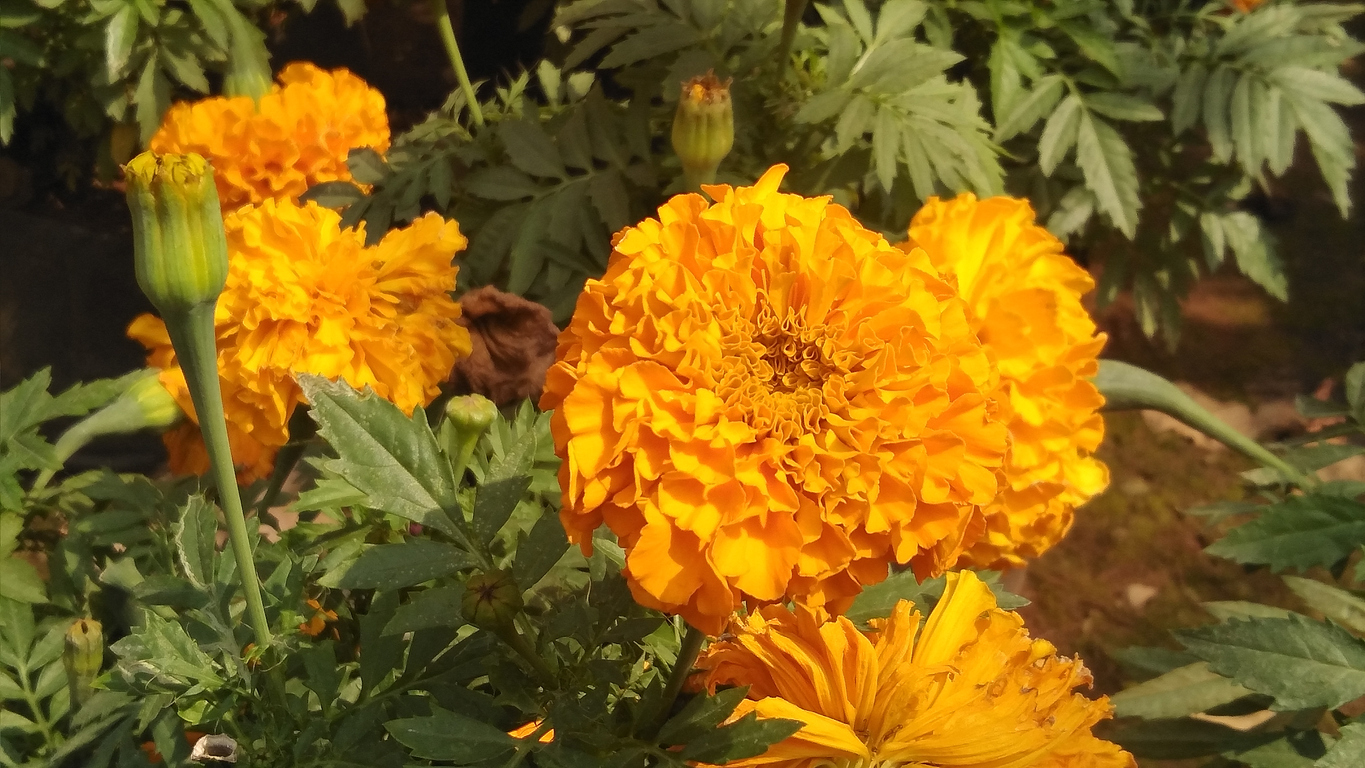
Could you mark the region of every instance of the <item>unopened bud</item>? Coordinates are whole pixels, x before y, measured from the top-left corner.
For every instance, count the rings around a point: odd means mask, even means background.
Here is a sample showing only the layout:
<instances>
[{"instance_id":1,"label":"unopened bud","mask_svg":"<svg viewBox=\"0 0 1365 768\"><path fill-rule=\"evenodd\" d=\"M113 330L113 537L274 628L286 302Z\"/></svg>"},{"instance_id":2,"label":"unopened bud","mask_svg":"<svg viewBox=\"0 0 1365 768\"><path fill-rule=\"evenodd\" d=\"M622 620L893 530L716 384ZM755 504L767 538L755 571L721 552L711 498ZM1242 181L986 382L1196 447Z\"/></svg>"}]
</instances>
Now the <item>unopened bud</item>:
<instances>
[{"instance_id":1,"label":"unopened bud","mask_svg":"<svg viewBox=\"0 0 1365 768\"><path fill-rule=\"evenodd\" d=\"M446 419L441 429L441 437L457 483L461 480L475 448L483 434L498 416L497 406L482 395L474 394L450 398L445 407Z\"/></svg>"},{"instance_id":2,"label":"unopened bud","mask_svg":"<svg viewBox=\"0 0 1365 768\"><path fill-rule=\"evenodd\" d=\"M679 158L688 183L694 188L714 182L716 172L720 163L729 153L734 143L734 124L729 80L722 82L711 72L683 82L672 130L672 144Z\"/></svg>"},{"instance_id":3,"label":"unopened bud","mask_svg":"<svg viewBox=\"0 0 1365 768\"><path fill-rule=\"evenodd\" d=\"M511 574L506 569L475 573L466 584L462 605L464 618L477 627L492 630L499 630L510 626L517 613L523 608L521 591Z\"/></svg>"},{"instance_id":4,"label":"unopened bud","mask_svg":"<svg viewBox=\"0 0 1365 768\"><path fill-rule=\"evenodd\" d=\"M77 619L66 632L63 661L67 674L71 700L74 707L78 707L92 696L94 681L98 675L103 662L104 644L101 623L92 619Z\"/></svg>"},{"instance_id":5,"label":"unopened bud","mask_svg":"<svg viewBox=\"0 0 1365 768\"><path fill-rule=\"evenodd\" d=\"M224 288L228 269L227 244L212 169L204 158L196 154L159 154L144 152L124 166L127 188L126 195L133 220L136 273L139 286L163 316L185 312L194 306L214 303Z\"/></svg>"}]
</instances>

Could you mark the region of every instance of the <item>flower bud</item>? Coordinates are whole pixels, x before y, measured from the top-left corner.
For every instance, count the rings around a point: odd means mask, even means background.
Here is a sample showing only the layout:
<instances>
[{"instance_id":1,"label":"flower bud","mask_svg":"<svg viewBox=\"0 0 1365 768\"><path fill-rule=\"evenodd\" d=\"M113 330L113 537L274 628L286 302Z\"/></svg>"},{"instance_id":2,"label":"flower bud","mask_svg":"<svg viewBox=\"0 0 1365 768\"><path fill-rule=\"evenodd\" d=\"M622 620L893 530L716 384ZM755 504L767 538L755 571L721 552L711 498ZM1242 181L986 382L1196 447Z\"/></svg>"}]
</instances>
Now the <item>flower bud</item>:
<instances>
[{"instance_id":1,"label":"flower bud","mask_svg":"<svg viewBox=\"0 0 1365 768\"><path fill-rule=\"evenodd\" d=\"M498 410L494 403L482 395L474 394L452 397L446 404L445 413L453 427L462 432L475 433L476 437L482 435L498 416Z\"/></svg>"},{"instance_id":2,"label":"flower bud","mask_svg":"<svg viewBox=\"0 0 1365 768\"><path fill-rule=\"evenodd\" d=\"M77 619L66 632L63 660L67 672L70 697L74 707L80 707L93 693L93 682L98 675L103 662L104 644L101 623L92 619Z\"/></svg>"},{"instance_id":3,"label":"flower bud","mask_svg":"<svg viewBox=\"0 0 1365 768\"><path fill-rule=\"evenodd\" d=\"M722 82L711 72L683 82L672 130L672 144L680 160L687 182L694 188L713 182L718 166L731 150L734 140L734 125L729 80Z\"/></svg>"},{"instance_id":4,"label":"flower bud","mask_svg":"<svg viewBox=\"0 0 1365 768\"><path fill-rule=\"evenodd\" d=\"M462 602L462 609L465 619L477 627L494 630L510 627L515 616L523 607L521 591L510 573L504 569L473 574L467 582Z\"/></svg>"},{"instance_id":5,"label":"flower bud","mask_svg":"<svg viewBox=\"0 0 1365 768\"><path fill-rule=\"evenodd\" d=\"M139 285L163 316L182 313L197 305L212 304L223 290L228 270L228 257L224 228L211 166L204 158L196 154L179 155L144 152L124 166L127 188L126 195L133 219L136 273Z\"/></svg>"}]
</instances>

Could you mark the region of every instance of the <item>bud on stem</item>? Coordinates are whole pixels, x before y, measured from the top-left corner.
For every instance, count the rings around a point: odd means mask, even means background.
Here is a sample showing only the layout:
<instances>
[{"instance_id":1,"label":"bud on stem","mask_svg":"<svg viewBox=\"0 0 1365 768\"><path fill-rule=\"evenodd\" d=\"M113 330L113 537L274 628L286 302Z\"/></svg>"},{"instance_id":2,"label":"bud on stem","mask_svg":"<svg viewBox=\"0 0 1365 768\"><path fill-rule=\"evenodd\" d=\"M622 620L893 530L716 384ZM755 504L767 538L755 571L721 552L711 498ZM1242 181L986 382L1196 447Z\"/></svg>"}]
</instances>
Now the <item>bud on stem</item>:
<instances>
[{"instance_id":1,"label":"bud on stem","mask_svg":"<svg viewBox=\"0 0 1365 768\"><path fill-rule=\"evenodd\" d=\"M730 153L734 140L734 124L729 81L722 82L711 72L683 82L672 130L672 144L680 160L688 186L699 192L701 185L713 183L720 163Z\"/></svg>"},{"instance_id":2,"label":"bud on stem","mask_svg":"<svg viewBox=\"0 0 1365 768\"><path fill-rule=\"evenodd\" d=\"M160 311L190 391L222 507L247 606L247 617L260 648L268 649L271 638L227 436L217 362L214 311L229 269L226 238L211 166L199 155L160 155L146 151L126 165L128 203L133 215L135 255L139 285Z\"/></svg>"},{"instance_id":3,"label":"bud on stem","mask_svg":"<svg viewBox=\"0 0 1365 768\"><path fill-rule=\"evenodd\" d=\"M482 436L497 417L497 406L481 394L452 397L445 406L446 422L441 431L447 455L451 463L454 477L457 484L461 481L473 451Z\"/></svg>"},{"instance_id":4,"label":"bud on stem","mask_svg":"<svg viewBox=\"0 0 1365 768\"><path fill-rule=\"evenodd\" d=\"M67 629L63 654L63 661L67 674L73 711L85 703L93 693L93 683L98 675L103 662L104 640L100 622L90 619L78 619Z\"/></svg>"}]
</instances>

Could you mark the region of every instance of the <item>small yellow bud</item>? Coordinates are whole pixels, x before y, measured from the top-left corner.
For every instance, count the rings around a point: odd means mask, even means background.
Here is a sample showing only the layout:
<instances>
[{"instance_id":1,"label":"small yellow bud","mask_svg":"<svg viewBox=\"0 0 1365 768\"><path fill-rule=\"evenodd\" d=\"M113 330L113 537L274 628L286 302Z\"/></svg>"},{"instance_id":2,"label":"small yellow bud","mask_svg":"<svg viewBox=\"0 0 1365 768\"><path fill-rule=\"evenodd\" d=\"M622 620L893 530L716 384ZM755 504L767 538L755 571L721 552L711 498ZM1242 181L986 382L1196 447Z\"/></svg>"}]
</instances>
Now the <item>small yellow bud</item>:
<instances>
[{"instance_id":1,"label":"small yellow bud","mask_svg":"<svg viewBox=\"0 0 1365 768\"><path fill-rule=\"evenodd\" d=\"M734 142L734 123L729 80L722 82L711 72L683 82L672 130L672 144L679 158L689 185L695 188L713 182L720 162L729 154Z\"/></svg>"},{"instance_id":2,"label":"small yellow bud","mask_svg":"<svg viewBox=\"0 0 1365 768\"><path fill-rule=\"evenodd\" d=\"M223 290L228 270L227 246L218 197L211 166L203 157L195 154L178 155L144 152L124 166L127 188L126 195L133 218L136 273L139 285L163 316L182 313L197 305L212 304Z\"/></svg>"},{"instance_id":3,"label":"small yellow bud","mask_svg":"<svg viewBox=\"0 0 1365 768\"><path fill-rule=\"evenodd\" d=\"M66 632L63 660L67 674L71 700L74 706L79 707L93 694L93 682L98 675L103 662L104 642L101 623L92 619L77 619Z\"/></svg>"},{"instance_id":4,"label":"small yellow bud","mask_svg":"<svg viewBox=\"0 0 1365 768\"><path fill-rule=\"evenodd\" d=\"M462 602L464 618L477 627L494 630L510 627L515 616L523 607L521 591L510 573L504 569L473 574L467 582Z\"/></svg>"}]
</instances>

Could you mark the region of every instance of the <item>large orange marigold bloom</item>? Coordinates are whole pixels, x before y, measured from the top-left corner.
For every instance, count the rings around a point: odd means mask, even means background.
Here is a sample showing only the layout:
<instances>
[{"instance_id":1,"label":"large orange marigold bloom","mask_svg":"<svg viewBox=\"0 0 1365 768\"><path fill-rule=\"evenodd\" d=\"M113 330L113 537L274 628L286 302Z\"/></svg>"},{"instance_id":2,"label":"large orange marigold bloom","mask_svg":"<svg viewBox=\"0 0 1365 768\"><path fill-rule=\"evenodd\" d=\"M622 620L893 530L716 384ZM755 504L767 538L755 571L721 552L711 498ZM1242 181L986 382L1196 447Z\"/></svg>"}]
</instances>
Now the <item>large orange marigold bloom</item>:
<instances>
[{"instance_id":1,"label":"large orange marigold bloom","mask_svg":"<svg viewBox=\"0 0 1365 768\"><path fill-rule=\"evenodd\" d=\"M921 247L942 273L955 279L972 312L972 323L999 366L1002 390L998 399L1009 406L1011 445L1005 468L1001 494L986 510L987 533L967 551L966 563L993 568L1019 566L1055 545L1072 526L1074 509L1105 489L1109 479L1106 466L1091 455L1103 438L1104 423L1098 411L1105 401L1090 379L1097 373L1097 357L1105 341L1080 299L1095 286L1089 274L1064 254L1061 241L1035 222L1033 210L1027 201L1004 197L979 200L969 192L948 201L931 198L910 224L908 248Z\"/></svg>"},{"instance_id":2,"label":"large orange marigold bloom","mask_svg":"<svg viewBox=\"0 0 1365 768\"><path fill-rule=\"evenodd\" d=\"M606 275L587 284L548 376L541 407L554 410L551 427L562 462L563 522L571 540L590 552L593 530L604 521L628 551L626 577L639 603L681 615L698 628L716 635L742 601L763 603L791 598L840 610L863 586L886 578L889 563L912 563L921 575L937 574L954 562L983 505L993 500L1008 435L986 393L996 391L997 377L967 320L966 306L920 251L901 252L826 197L811 199L777 192L786 166L776 166L751 187L706 186L714 205L695 193L674 197L652 218L617 234Z\"/></svg>"},{"instance_id":3,"label":"large orange marigold bloom","mask_svg":"<svg viewBox=\"0 0 1365 768\"><path fill-rule=\"evenodd\" d=\"M1092 680L1079 660L1059 658L1052 643L1030 639L1019 615L999 609L991 592L972 572L950 573L946 592L920 629L921 616L908 601L901 601L886 620L873 622L873 631L863 634L844 616L823 622L809 609L769 606L733 624L732 635L710 646L698 662L705 687L750 686L734 717L754 712L761 718L787 718L804 723L804 728L758 757L733 761L727 766L771 766L775 768L821 768L832 765L938 768L1136 768L1132 756L1091 734L1092 726L1112 714L1108 699L1090 700L1072 690Z\"/></svg>"},{"instance_id":4,"label":"large orange marigold bloom","mask_svg":"<svg viewBox=\"0 0 1365 768\"><path fill-rule=\"evenodd\" d=\"M172 105L148 148L157 153L198 153L211 161L223 210L275 198L296 198L316 183L352 179L345 160L352 148L369 147L383 153L389 147L390 133L383 95L346 69L326 71L304 62L287 65L278 75L276 85L256 103L249 97L215 97Z\"/></svg>"},{"instance_id":5,"label":"large orange marigold bloom","mask_svg":"<svg viewBox=\"0 0 1365 768\"><path fill-rule=\"evenodd\" d=\"M288 440L288 420L303 398L295 374L310 373L345 381L357 388L369 387L407 412L434 399L457 359L468 354L472 346L467 330L456 323L461 309L451 297L457 271L451 258L467 244L456 223L429 213L407 227L389 232L376 246L366 248L363 227L341 230L339 214L312 203L268 200L260 205L243 207L225 216L230 262L226 286L215 311L219 369L232 451L243 482L269 475L276 450ZM161 381L193 419L193 406L162 320L145 314L133 321L128 334L149 348L148 364L162 368ZM186 423L166 435L173 472L198 474L207 470L207 456L195 425Z\"/></svg>"}]
</instances>

